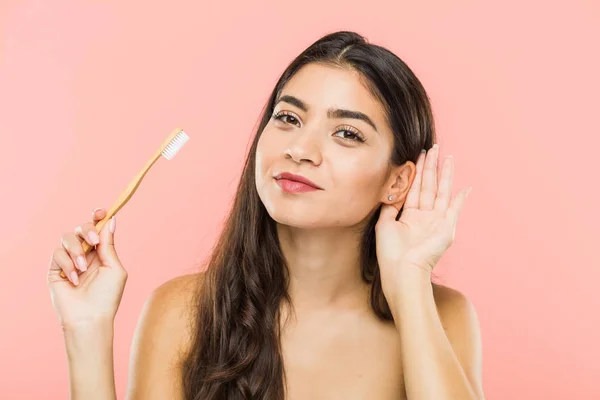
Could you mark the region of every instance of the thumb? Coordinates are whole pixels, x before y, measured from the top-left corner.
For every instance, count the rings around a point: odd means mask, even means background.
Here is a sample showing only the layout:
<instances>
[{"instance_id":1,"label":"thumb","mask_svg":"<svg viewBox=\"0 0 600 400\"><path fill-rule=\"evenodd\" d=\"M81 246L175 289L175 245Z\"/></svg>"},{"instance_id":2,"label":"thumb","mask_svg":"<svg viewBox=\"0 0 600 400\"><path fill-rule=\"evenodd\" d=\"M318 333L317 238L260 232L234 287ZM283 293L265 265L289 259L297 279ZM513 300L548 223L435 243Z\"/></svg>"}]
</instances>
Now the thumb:
<instances>
[{"instance_id":1,"label":"thumb","mask_svg":"<svg viewBox=\"0 0 600 400\"><path fill-rule=\"evenodd\" d=\"M123 268L116 251L114 243L114 234L116 227L116 219L114 215L104 226L99 234L100 238L100 242L97 248L97 253L102 266L121 269Z\"/></svg>"},{"instance_id":2,"label":"thumb","mask_svg":"<svg viewBox=\"0 0 600 400\"><path fill-rule=\"evenodd\" d=\"M379 220L386 221L386 220L391 221L395 221L396 218L399 212L399 211L394 205L390 204L383 203L381 207L380 213Z\"/></svg>"}]
</instances>

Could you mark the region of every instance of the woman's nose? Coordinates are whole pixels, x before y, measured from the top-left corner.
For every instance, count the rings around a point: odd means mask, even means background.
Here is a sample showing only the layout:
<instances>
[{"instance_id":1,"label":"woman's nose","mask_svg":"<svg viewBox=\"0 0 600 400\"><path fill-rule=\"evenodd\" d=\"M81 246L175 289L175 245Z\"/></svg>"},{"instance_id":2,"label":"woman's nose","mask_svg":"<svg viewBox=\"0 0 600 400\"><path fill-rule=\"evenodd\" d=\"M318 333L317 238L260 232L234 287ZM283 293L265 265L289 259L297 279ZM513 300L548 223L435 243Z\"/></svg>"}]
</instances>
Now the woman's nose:
<instances>
[{"instance_id":1,"label":"woman's nose","mask_svg":"<svg viewBox=\"0 0 600 400\"><path fill-rule=\"evenodd\" d=\"M306 161L313 163L315 165L319 165L322 161L322 157L320 139L318 133L316 132L305 131L297 134L290 142L288 146L284 152L287 158L291 158L294 162L299 163Z\"/></svg>"}]
</instances>

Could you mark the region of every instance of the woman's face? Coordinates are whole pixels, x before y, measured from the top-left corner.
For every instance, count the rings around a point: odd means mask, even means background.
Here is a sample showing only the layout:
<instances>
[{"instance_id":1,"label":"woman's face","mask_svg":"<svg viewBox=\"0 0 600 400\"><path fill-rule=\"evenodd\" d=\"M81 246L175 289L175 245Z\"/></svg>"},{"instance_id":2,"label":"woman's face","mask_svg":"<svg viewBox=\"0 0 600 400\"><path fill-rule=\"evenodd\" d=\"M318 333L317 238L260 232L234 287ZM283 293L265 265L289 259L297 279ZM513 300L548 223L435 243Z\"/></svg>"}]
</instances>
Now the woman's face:
<instances>
[{"instance_id":1,"label":"woman's face","mask_svg":"<svg viewBox=\"0 0 600 400\"><path fill-rule=\"evenodd\" d=\"M362 223L380 203L386 201L389 193L391 167L390 162L393 143L392 133L386 122L382 106L361 81L357 72L341 68L316 64L308 64L298 71L285 86L275 106L273 116L265 128L259 140L256 157L256 182L258 193L270 216L279 223L300 228L321 228L351 226ZM297 175L310 180L317 188L302 184L289 179L279 179L286 173Z\"/></svg>"}]
</instances>

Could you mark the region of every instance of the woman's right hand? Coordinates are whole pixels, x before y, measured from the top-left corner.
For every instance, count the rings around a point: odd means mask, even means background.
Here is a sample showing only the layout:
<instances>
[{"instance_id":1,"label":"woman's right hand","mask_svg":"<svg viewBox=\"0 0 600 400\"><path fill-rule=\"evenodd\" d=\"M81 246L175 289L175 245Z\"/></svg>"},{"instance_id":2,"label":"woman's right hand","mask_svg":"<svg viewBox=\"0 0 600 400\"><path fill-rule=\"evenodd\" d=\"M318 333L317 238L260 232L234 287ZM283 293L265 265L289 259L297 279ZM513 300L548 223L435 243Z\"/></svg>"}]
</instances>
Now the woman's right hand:
<instances>
[{"instance_id":1,"label":"woman's right hand","mask_svg":"<svg viewBox=\"0 0 600 400\"><path fill-rule=\"evenodd\" d=\"M127 274L118 257L114 244L114 231L116 223L114 217L104 227L101 232L97 231L95 224L106 216L106 209L96 209L93 213L93 220L78 226L75 231L64 234L61 240L61 246L54 251L51 259L47 280L53 306L64 330L92 323L112 323L120 303L127 278ZM85 256L82 244L84 240L95 247ZM60 276L61 271L69 278L66 279Z\"/></svg>"}]
</instances>

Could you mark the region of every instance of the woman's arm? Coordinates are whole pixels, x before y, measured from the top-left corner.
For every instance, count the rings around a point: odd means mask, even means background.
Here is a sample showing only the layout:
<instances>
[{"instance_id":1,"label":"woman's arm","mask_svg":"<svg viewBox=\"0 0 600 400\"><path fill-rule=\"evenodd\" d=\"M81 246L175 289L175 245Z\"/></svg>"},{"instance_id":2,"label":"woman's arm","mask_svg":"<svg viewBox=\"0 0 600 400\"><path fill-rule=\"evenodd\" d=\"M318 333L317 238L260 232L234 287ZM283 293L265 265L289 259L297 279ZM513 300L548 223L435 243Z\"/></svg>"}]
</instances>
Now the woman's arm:
<instances>
[{"instance_id":1,"label":"woman's arm","mask_svg":"<svg viewBox=\"0 0 600 400\"><path fill-rule=\"evenodd\" d=\"M53 252L48 271L47 280L52 302L62 327L67 356L71 400L111 400L116 398L113 358L113 337L114 319L121 301L127 278L127 273L116 252L114 238L116 224L114 216L99 233L95 225L106 217L106 209L97 209L92 212L93 221L84 223L61 237L62 246ZM193 310L190 301L198 288L200 273L175 278L157 288L146 303L138 324L131 351L130 375L127 398L132 400L173 399L184 398L180 388L181 374L178 358L183 355L190 336L189 324ZM83 240L93 247L88 253L83 252Z\"/></svg>"},{"instance_id":2,"label":"woman's arm","mask_svg":"<svg viewBox=\"0 0 600 400\"><path fill-rule=\"evenodd\" d=\"M484 399L481 378L481 340L476 313L470 302L458 291L442 286L432 286L429 273L409 265L403 273L402 286L396 292L396 297L390 305L401 340L402 361L405 384L408 398L421 400L468 399Z\"/></svg>"},{"instance_id":3,"label":"woman's arm","mask_svg":"<svg viewBox=\"0 0 600 400\"><path fill-rule=\"evenodd\" d=\"M116 399L113 362L113 326L112 321L101 321L87 323L72 327L65 327L63 331L67 355L71 400L109 400Z\"/></svg>"},{"instance_id":4,"label":"woman's arm","mask_svg":"<svg viewBox=\"0 0 600 400\"><path fill-rule=\"evenodd\" d=\"M196 275L185 275L168 281L156 289L146 302L138 323L131 349L129 375L126 400L183 399L183 394L180 387L181 371L178 367L180 355L184 352L190 336L189 329L190 313L189 302L196 286ZM97 321L63 328L68 364L71 400L116 400L113 357L113 321Z\"/></svg>"}]
</instances>

